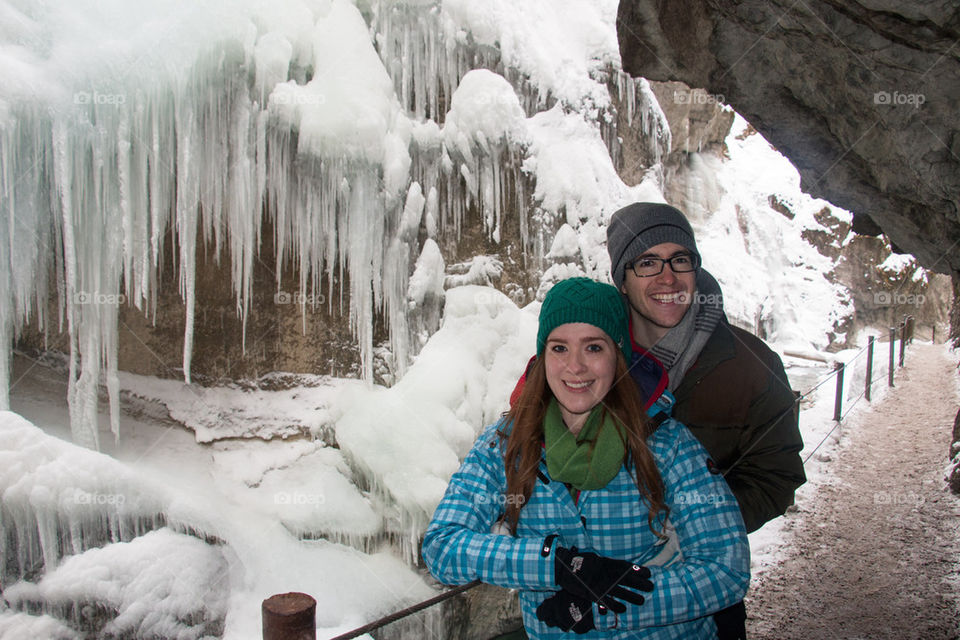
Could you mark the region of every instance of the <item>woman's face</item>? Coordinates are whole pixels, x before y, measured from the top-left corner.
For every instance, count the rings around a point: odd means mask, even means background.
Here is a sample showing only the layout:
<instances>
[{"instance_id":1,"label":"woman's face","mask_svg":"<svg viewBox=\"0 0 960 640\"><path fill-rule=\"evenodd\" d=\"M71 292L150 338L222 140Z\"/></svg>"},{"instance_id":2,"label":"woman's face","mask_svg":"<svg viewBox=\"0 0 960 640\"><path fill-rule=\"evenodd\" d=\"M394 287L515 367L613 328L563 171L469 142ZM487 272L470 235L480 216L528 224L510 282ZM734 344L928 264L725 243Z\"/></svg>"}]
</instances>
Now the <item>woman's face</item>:
<instances>
[{"instance_id":1,"label":"woman's face","mask_svg":"<svg viewBox=\"0 0 960 640\"><path fill-rule=\"evenodd\" d=\"M618 349L604 331L588 323L567 323L557 327L547 337L544 355L544 360L547 383L559 403L561 414L568 429L575 434L579 433L591 410L604 398L614 382Z\"/></svg>"}]
</instances>

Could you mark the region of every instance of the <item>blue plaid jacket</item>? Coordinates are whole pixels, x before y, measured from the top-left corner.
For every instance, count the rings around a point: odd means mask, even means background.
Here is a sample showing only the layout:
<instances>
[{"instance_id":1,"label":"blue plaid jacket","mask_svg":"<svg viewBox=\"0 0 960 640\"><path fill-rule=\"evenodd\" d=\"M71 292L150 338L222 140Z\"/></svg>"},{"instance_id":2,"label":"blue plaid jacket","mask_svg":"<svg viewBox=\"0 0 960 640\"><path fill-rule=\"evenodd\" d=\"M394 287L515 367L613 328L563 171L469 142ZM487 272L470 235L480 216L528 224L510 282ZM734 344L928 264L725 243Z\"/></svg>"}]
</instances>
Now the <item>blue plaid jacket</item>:
<instances>
[{"instance_id":1,"label":"blue plaid jacket","mask_svg":"<svg viewBox=\"0 0 960 640\"><path fill-rule=\"evenodd\" d=\"M573 638L658 639L716 638L712 613L741 601L749 584L749 547L740 510L724 479L707 470L707 453L684 425L667 418L648 441L665 484L667 503L670 507L670 540L664 544L648 527L648 504L641 500L634 478L625 466L604 489L582 491L576 503L564 483L550 480L545 461L541 459L540 477L527 504L522 508L516 536L506 535L497 524L503 515L506 485L503 449L496 429L507 426L501 422L486 428L452 478L426 532L422 550L427 567L439 581L454 585L477 580L519 591L524 624L531 639ZM627 604L627 611L619 615L592 607L597 630L575 636L545 625L536 618L535 608L558 589L554 576L554 560L557 546L572 547L649 566L654 588L642 606ZM545 538L553 533L559 536L549 553L543 554Z\"/></svg>"}]
</instances>

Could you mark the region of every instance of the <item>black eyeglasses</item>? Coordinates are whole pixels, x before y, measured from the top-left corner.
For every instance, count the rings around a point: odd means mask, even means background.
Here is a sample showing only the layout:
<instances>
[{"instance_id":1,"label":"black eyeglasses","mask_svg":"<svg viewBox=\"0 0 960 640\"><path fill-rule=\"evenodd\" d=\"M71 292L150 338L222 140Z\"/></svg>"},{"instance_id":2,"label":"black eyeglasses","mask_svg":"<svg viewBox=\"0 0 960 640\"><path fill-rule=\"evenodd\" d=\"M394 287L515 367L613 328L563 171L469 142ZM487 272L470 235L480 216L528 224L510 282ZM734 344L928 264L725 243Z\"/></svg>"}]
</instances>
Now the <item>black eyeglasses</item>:
<instances>
[{"instance_id":1,"label":"black eyeglasses","mask_svg":"<svg viewBox=\"0 0 960 640\"><path fill-rule=\"evenodd\" d=\"M696 254L691 253L687 254L679 254L665 259L653 256L643 256L634 261L627 266L628 269L632 269L637 277L650 277L658 275L663 271L665 264L669 263L672 271L675 273L685 273L695 271L700 265L700 257Z\"/></svg>"}]
</instances>

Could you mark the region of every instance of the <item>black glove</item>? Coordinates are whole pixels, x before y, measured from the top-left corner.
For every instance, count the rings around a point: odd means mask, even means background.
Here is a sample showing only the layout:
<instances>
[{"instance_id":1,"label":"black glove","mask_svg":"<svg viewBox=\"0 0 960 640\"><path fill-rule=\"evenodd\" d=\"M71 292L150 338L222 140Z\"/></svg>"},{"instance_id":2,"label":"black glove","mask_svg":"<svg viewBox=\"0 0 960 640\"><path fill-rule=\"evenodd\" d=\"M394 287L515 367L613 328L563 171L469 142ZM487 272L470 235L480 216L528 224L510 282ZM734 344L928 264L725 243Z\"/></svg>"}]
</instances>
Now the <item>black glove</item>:
<instances>
[{"instance_id":1,"label":"black glove","mask_svg":"<svg viewBox=\"0 0 960 640\"><path fill-rule=\"evenodd\" d=\"M592 602L588 599L579 597L567 591L562 590L540 604L536 610L536 617L550 627L557 627L563 630L581 634L595 629L592 607Z\"/></svg>"},{"instance_id":2,"label":"black glove","mask_svg":"<svg viewBox=\"0 0 960 640\"><path fill-rule=\"evenodd\" d=\"M653 590L653 583L649 580L651 573L648 568L623 560L614 559L587 552L579 552L576 547L569 549L558 547L556 551L555 570L555 580L560 587L574 595L605 606L618 614L626 611L626 607L621 600L638 605L644 604L644 597L634 590L649 592Z\"/></svg>"}]
</instances>

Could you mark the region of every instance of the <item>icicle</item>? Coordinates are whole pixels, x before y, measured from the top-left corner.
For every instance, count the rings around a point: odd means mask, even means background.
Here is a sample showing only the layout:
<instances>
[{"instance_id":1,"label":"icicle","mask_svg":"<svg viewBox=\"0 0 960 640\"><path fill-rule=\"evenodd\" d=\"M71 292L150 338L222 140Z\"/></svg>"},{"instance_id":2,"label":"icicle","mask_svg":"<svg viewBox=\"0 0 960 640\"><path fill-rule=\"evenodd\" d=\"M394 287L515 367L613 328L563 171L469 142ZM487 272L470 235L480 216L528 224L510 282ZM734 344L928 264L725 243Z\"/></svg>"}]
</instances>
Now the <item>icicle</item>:
<instances>
[{"instance_id":1,"label":"icicle","mask_svg":"<svg viewBox=\"0 0 960 640\"><path fill-rule=\"evenodd\" d=\"M443 309L445 264L438 245L433 239L428 238L416 262L415 269L409 280L406 296L409 301L411 332L414 338L413 348L418 352L430 337L439 327Z\"/></svg>"},{"instance_id":2,"label":"icicle","mask_svg":"<svg viewBox=\"0 0 960 640\"><path fill-rule=\"evenodd\" d=\"M77 231L75 221L75 195L72 186L75 180L82 183L84 176L74 177L71 159L72 145L65 123L55 122L53 133L54 153L54 179L61 206L66 292L66 304L70 350L68 377L68 403L70 410L71 434L75 443L95 450L99 448L96 417L96 377L93 378L93 404L90 397L91 377L97 374L95 363L89 355L91 333L89 329L90 319L85 318L78 306L85 304L90 293L84 290L79 270L83 265L79 264ZM83 358L83 368L78 371L80 358Z\"/></svg>"},{"instance_id":3,"label":"icicle","mask_svg":"<svg viewBox=\"0 0 960 640\"><path fill-rule=\"evenodd\" d=\"M13 333L12 329L14 309L11 300L10 263L9 258L12 253L10 250L9 229L3 227L0 231L0 241L3 245L0 249L0 287L0 346L0 389L0 411L5 411L10 409L9 396L11 365L11 359L10 346L13 342Z\"/></svg>"},{"instance_id":4,"label":"icicle","mask_svg":"<svg viewBox=\"0 0 960 640\"><path fill-rule=\"evenodd\" d=\"M309 104L278 104L278 98L301 96L308 84L293 62L295 47L282 36L249 40L250 59L241 44L224 42L178 77L143 86L133 83L118 104L69 105L52 125L36 110L14 121L23 130L2 132L3 181L42 159L36 195L23 188L12 191L4 219L9 230L26 202L39 213L25 225L57 237L42 259L53 254L65 328L70 340L69 395L75 437L96 447L96 394L104 384L110 400L111 428L117 433L117 304L128 303L156 321L157 291L163 269L173 268L184 304L183 379L192 381L198 258L228 256L237 311L245 331L253 295L253 274L264 214L272 220L278 293L283 272L296 271L301 301L326 299L327 308L347 315L360 347L362 375L371 379L374 314L385 316L396 361L401 369L412 354L406 309L409 272L422 222L429 238L459 236L475 206L491 239L502 239L505 213L527 208L511 146L497 135L465 128L463 140L446 140L434 121L411 123L400 105L420 119L442 120L462 79L475 67L495 68L501 63L496 49L450 39L440 7L378 3L373 5L376 53L362 37L361 44L386 71L369 86L386 105L373 115L385 121L384 150L367 140L331 150L342 137L323 138L324 113L303 128L298 117L311 113ZM40 326L47 298L42 268L50 266L7 248L4 263L15 267L3 282L0 336L9 345L35 302ZM519 91L517 112L536 95L521 74L507 72L500 82ZM333 11L365 35L369 32L355 6L339 2ZM410 183L417 182L419 204L415 221L400 201ZM86 305L78 297L116 295L115 303ZM0 364L0 379L7 378L0 402L8 402L9 364ZM18 242L8 230L6 247L42 244ZM318 56L329 39L315 38L313 55ZM319 144L308 144L311 133L319 132ZM526 237L526 219L520 218L521 233ZM168 232L174 244L164 252ZM297 78L284 83L284 73Z\"/></svg>"},{"instance_id":5,"label":"icicle","mask_svg":"<svg viewBox=\"0 0 960 640\"><path fill-rule=\"evenodd\" d=\"M186 306L183 357L184 378L187 384L191 384L191 369L195 308L195 270L197 227L197 210L200 205L198 177L199 169L195 169L193 160L194 116L188 105L182 104L177 107L177 178L176 221L180 260L179 287Z\"/></svg>"},{"instance_id":6,"label":"icicle","mask_svg":"<svg viewBox=\"0 0 960 640\"><path fill-rule=\"evenodd\" d=\"M12 143L5 128L0 128L0 191L4 196L0 202L0 260L0 410L9 410L9 391L11 375L11 357L10 348L13 342L13 322L15 311L12 279L15 266L15 217L13 213L16 203L15 178L13 174L11 151Z\"/></svg>"}]
</instances>

